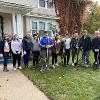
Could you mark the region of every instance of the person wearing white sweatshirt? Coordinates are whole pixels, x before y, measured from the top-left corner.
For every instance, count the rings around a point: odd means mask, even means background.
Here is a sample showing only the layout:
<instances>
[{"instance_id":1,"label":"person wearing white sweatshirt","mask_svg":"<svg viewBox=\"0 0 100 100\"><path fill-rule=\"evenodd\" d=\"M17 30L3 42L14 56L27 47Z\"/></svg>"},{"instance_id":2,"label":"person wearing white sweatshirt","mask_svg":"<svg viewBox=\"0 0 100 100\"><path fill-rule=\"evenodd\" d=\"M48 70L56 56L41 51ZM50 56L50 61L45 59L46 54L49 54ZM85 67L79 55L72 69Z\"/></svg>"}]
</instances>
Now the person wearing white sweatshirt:
<instances>
[{"instance_id":1,"label":"person wearing white sweatshirt","mask_svg":"<svg viewBox=\"0 0 100 100\"><path fill-rule=\"evenodd\" d=\"M66 55L67 57L67 65L69 65L70 55L70 46L71 40L68 35L68 33L66 33L64 38L63 39L64 53L65 51L64 56L64 65L66 65Z\"/></svg>"},{"instance_id":2,"label":"person wearing white sweatshirt","mask_svg":"<svg viewBox=\"0 0 100 100\"><path fill-rule=\"evenodd\" d=\"M11 47L13 58L13 70L15 71L17 69L16 66L16 62L18 59L18 68L21 69L20 65L21 61L21 57L22 47L22 42L19 38L18 34L15 34L12 41L11 42Z\"/></svg>"}]
</instances>

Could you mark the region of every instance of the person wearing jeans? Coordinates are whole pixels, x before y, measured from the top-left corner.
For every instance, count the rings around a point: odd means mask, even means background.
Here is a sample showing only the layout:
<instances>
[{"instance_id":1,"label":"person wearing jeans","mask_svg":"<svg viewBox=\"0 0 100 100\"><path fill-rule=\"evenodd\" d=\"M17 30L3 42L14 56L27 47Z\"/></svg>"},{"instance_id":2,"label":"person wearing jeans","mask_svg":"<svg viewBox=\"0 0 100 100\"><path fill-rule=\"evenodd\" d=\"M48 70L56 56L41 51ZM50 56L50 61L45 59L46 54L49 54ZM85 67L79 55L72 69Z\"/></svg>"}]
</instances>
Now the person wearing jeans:
<instances>
[{"instance_id":1,"label":"person wearing jeans","mask_svg":"<svg viewBox=\"0 0 100 100\"><path fill-rule=\"evenodd\" d=\"M19 40L19 38L18 34L15 34L12 41L11 42L11 47L13 59L13 70L16 71L17 67L16 66L16 62L18 59L18 68L21 69L22 69L20 65L21 63L21 58L22 46L22 42L23 41Z\"/></svg>"},{"instance_id":2,"label":"person wearing jeans","mask_svg":"<svg viewBox=\"0 0 100 100\"><path fill-rule=\"evenodd\" d=\"M1 47L1 50L3 55L4 61L4 66L3 71L5 72L9 71L7 67L8 60L9 54L11 50L10 46L11 48L11 43L9 41L9 35L8 34L4 34L3 38L5 38L0 42L1 44L0 43Z\"/></svg>"},{"instance_id":3,"label":"person wearing jeans","mask_svg":"<svg viewBox=\"0 0 100 100\"><path fill-rule=\"evenodd\" d=\"M24 56L23 55L24 60L24 64L25 68L28 68L29 66L29 61L30 53L32 50L32 42L30 36L30 34L28 33L26 33L25 36L22 41L23 46L23 50Z\"/></svg>"},{"instance_id":4,"label":"person wearing jeans","mask_svg":"<svg viewBox=\"0 0 100 100\"><path fill-rule=\"evenodd\" d=\"M95 59L94 64L99 65L100 65L100 35L99 31L96 31L95 34L95 38L92 39L92 48L94 53L94 57Z\"/></svg>"},{"instance_id":5,"label":"person wearing jeans","mask_svg":"<svg viewBox=\"0 0 100 100\"><path fill-rule=\"evenodd\" d=\"M40 54L41 58L41 64L42 64L40 72L41 71L45 70L43 69L48 69L48 60L47 62L48 58L49 55L50 51L50 50L53 45L53 39L49 37L49 35L47 31L44 32L44 37L42 37L40 41L41 55Z\"/></svg>"},{"instance_id":6,"label":"person wearing jeans","mask_svg":"<svg viewBox=\"0 0 100 100\"><path fill-rule=\"evenodd\" d=\"M84 30L82 38L81 47L83 51L82 56L82 63L84 64L86 60L87 65L91 64L90 63L89 59L91 46L91 39L88 35L88 34L87 30Z\"/></svg>"},{"instance_id":7,"label":"person wearing jeans","mask_svg":"<svg viewBox=\"0 0 100 100\"><path fill-rule=\"evenodd\" d=\"M69 33L65 34L65 38L63 38L64 46L64 53L65 51L64 56L64 65L66 65L66 55L67 57L67 65L69 65L70 55L70 46L71 40L68 35L68 34Z\"/></svg>"}]
</instances>

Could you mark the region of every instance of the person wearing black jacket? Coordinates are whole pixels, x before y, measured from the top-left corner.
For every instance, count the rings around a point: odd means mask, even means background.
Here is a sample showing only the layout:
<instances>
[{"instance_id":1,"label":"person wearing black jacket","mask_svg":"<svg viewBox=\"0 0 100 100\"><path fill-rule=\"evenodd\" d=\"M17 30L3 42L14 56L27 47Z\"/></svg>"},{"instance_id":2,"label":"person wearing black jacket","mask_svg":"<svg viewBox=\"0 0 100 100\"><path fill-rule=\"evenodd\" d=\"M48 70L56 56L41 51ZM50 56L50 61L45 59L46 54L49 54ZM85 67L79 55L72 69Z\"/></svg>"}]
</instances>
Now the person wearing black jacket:
<instances>
[{"instance_id":1,"label":"person wearing black jacket","mask_svg":"<svg viewBox=\"0 0 100 100\"><path fill-rule=\"evenodd\" d=\"M32 50L32 41L29 34L27 33L26 32L25 36L22 41L23 50L24 56L24 62L25 68L28 68L29 64L28 63L30 55L30 53Z\"/></svg>"},{"instance_id":2,"label":"person wearing black jacket","mask_svg":"<svg viewBox=\"0 0 100 100\"><path fill-rule=\"evenodd\" d=\"M72 66L74 66L78 61L79 48L79 37L77 32L75 32L72 39L71 40L70 46L72 51ZM75 58L77 55L77 59L75 63Z\"/></svg>"},{"instance_id":3,"label":"person wearing black jacket","mask_svg":"<svg viewBox=\"0 0 100 100\"><path fill-rule=\"evenodd\" d=\"M96 34L95 38L92 39L92 47L94 54L95 62L94 63L98 65L100 64L100 34L97 30L95 33L95 36Z\"/></svg>"},{"instance_id":4,"label":"person wearing black jacket","mask_svg":"<svg viewBox=\"0 0 100 100\"><path fill-rule=\"evenodd\" d=\"M88 34L87 30L84 30L83 35L81 38L82 39L81 43L82 53L82 62L84 65L86 59L87 65L91 64L90 63L89 58L90 54L91 44L91 39L88 35Z\"/></svg>"},{"instance_id":5,"label":"person wearing black jacket","mask_svg":"<svg viewBox=\"0 0 100 100\"><path fill-rule=\"evenodd\" d=\"M4 61L4 66L3 71L5 72L9 71L7 68L7 66L9 54L11 50L11 42L9 42L9 35L8 34L4 34L3 39L3 41L2 39L0 43L1 47L1 51L3 55Z\"/></svg>"}]
</instances>

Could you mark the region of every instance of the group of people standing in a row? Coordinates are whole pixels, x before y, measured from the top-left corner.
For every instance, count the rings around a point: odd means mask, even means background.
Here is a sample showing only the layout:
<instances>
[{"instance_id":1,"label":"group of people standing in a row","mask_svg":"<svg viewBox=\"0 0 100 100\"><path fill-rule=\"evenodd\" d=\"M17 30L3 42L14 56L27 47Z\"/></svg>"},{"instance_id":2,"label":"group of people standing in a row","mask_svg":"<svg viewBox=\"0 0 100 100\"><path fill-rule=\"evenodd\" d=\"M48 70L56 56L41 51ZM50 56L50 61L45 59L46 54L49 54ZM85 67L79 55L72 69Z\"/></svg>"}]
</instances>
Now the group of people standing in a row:
<instances>
[{"instance_id":1,"label":"group of people standing in a row","mask_svg":"<svg viewBox=\"0 0 100 100\"><path fill-rule=\"evenodd\" d=\"M67 32L63 38L61 38L59 34L55 34L57 35L53 38L49 37L49 35L47 31L44 32L44 36L40 39L37 34L33 34L33 35L32 39L28 33L27 33L23 39L21 41L19 38L18 34L16 34L14 35L12 40L10 41L9 42L9 38L8 34L4 34L3 39L0 43L1 49L3 55L4 61L4 67L3 71L7 72L8 71L7 66L8 61L9 53L12 53L13 61L13 69L14 71L18 69L17 68L21 69L21 65L20 67L21 61L21 55L23 51L23 60L25 68L29 68L29 61L30 53L34 54L33 55L33 66L35 66L39 64L40 62L41 67L41 71L48 68L49 58L51 54L52 58L52 67L55 68L55 66L58 66L58 59L57 61L58 55L61 57L61 61L63 61L64 65L69 65L70 55L72 51L72 66L76 66L74 65L79 63L78 62L79 52L82 51L82 64L87 63L88 66L90 63L89 56L90 58L90 50L92 49L94 53L94 62L99 65L100 65L100 32L98 31L95 32L95 36L92 40L85 29L81 38L79 38L79 35L76 31L73 35L72 38L70 38L68 33ZM18 61L18 67L16 63L16 62Z\"/></svg>"}]
</instances>

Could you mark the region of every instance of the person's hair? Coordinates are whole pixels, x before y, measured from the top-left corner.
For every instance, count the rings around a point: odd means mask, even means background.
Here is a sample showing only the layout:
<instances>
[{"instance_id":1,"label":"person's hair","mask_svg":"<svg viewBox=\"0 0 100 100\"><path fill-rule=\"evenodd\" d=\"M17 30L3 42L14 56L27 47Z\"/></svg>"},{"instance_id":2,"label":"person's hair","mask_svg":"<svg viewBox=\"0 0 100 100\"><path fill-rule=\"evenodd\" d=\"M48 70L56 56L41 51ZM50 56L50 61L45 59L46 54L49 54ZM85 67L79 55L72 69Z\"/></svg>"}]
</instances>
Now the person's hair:
<instances>
[{"instance_id":1,"label":"person's hair","mask_svg":"<svg viewBox=\"0 0 100 100\"><path fill-rule=\"evenodd\" d=\"M95 31L95 35L97 33L99 33L99 31Z\"/></svg>"},{"instance_id":2,"label":"person's hair","mask_svg":"<svg viewBox=\"0 0 100 100\"><path fill-rule=\"evenodd\" d=\"M8 37L8 39L7 39L9 42L9 35L7 34L3 34L3 38L5 41L5 37Z\"/></svg>"},{"instance_id":3,"label":"person's hair","mask_svg":"<svg viewBox=\"0 0 100 100\"><path fill-rule=\"evenodd\" d=\"M48 31L44 31L44 33L48 33Z\"/></svg>"},{"instance_id":4,"label":"person's hair","mask_svg":"<svg viewBox=\"0 0 100 100\"><path fill-rule=\"evenodd\" d=\"M15 34L13 37L13 41L15 41L15 36L19 34ZM19 37L17 40L19 41Z\"/></svg>"},{"instance_id":5,"label":"person's hair","mask_svg":"<svg viewBox=\"0 0 100 100\"><path fill-rule=\"evenodd\" d=\"M37 36L37 34L33 34L33 38L35 36Z\"/></svg>"},{"instance_id":6,"label":"person's hair","mask_svg":"<svg viewBox=\"0 0 100 100\"><path fill-rule=\"evenodd\" d=\"M85 33L88 33L88 31L86 30L82 31Z\"/></svg>"}]
</instances>

